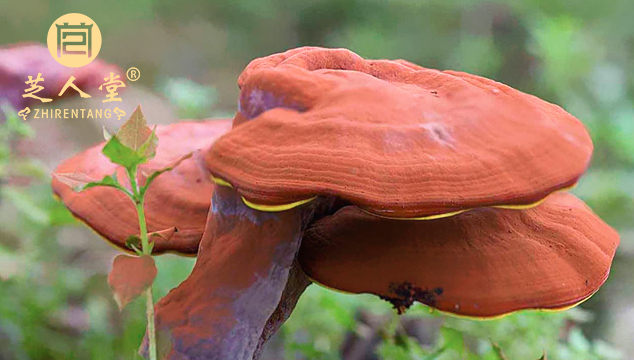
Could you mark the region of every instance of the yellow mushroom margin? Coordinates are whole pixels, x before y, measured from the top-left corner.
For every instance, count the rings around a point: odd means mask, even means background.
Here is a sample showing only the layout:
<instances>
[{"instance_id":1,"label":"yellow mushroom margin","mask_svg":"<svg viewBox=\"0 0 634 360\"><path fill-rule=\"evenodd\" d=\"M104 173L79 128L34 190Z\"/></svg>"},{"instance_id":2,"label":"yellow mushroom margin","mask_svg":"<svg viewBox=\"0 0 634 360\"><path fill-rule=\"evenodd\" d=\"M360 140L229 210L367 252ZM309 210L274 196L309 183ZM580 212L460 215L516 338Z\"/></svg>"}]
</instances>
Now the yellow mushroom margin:
<instances>
[{"instance_id":1,"label":"yellow mushroom margin","mask_svg":"<svg viewBox=\"0 0 634 360\"><path fill-rule=\"evenodd\" d=\"M418 302L415 303L424 306L428 308L430 313L440 313L441 315L461 319L476 321L490 321L502 319L511 315L522 312L532 312L555 313L564 312L580 305L592 297L600 288L596 288L591 294L572 304L561 306L563 307L541 308L538 307L532 308L519 309L492 316L484 316L480 317L458 314L445 310L440 310L429 305ZM353 295L368 294L381 297L381 295L370 292L360 293L356 293L342 290L328 286L318 281L306 274L304 275L312 282L330 291L347 295Z\"/></svg>"},{"instance_id":2,"label":"yellow mushroom margin","mask_svg":"<svg viewBox=\"0 0 634 360\"><path fill-rule=\"evenodd\" d=\"M312 201L317 197L315 196L310 198L297 201L286 204L276 205L270 205L258 204L248 200L243 196L241 196L243 203L249 207L256 210L266 212L278 212L288 210L303 205ZM470 208L444 213L420 217L392 217L385 215L372 212L366 209L360 208L363 211L371 215L386 219L401 220L432 220L445 218L453 216L475 209L476 208ZM487 207L514 210L524 210L536 207L543 203L551 193L545 197L532 203L524 204L493 205ZM230 182L210 174L211 179L215 184L231 188L235 188ZM552 192L564 192L572 189L578 185L576 183L572 185Z\"/></svg>"},{"instance_id":3,"label":"yellow mushroom margin","mask_svg":"<svg viewBox=\"0 0 634 360\"><path fill-rule=\"evenodd\" d=\"M252 202L248 200L243 196L241 196L243 203L250 208L260 211L265 212L279 212L284 211L303 205L312 201L316 198L316 196L306 199L301 200L286 204L276 205L267 205L259 204ZM215 184L231 188L234 188L232 184L225 180L211 175L211 179Z\"/></svg>"}]
</instances>

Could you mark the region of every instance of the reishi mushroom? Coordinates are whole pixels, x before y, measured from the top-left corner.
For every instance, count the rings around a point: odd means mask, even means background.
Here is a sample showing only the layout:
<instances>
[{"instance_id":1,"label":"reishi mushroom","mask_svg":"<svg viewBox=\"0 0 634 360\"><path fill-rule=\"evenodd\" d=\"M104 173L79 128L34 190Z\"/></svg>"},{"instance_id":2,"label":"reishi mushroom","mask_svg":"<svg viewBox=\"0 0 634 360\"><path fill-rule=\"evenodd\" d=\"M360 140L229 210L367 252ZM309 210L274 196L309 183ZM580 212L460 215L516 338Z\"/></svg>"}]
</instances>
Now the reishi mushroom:
<instances>
[{"instance_id":1,"label":"reishi mushroom","mask_svg":"<svg viewBox=\"0 0 634 360\"><path fill-rule=\"evenodd\" d=\"M406 221L382 218L371 215L353 206L346 206L333 215L316 221L305 233L299 255L299 261L304 272L315 282L341 291L375 294L391 302L401 313L416 300L445 312L474 317L491 317L523 309L564 309L577 304L592 295L607 278L614 253L619 241L618 234L601 220L581 201L569 193L551 194L540 206L521 211L508 209L483 208L444 218L425 221Z\"/></svg>"},{"instance_id":2,"label":"reishi mushroom","mask_svg":"<svg viewBox=\"0 0 634 360\"><path fill-rule=\"evenodd\" d=\"M467 74L426 69L404 61L366 60L344 49L299 48L251 62L239 79L241 94L233 129L216 141L205 154L206 165L216 183L205 231L192 275L157 304L157 330L170 359L257 359L264 343L291 313L296 301L309 282L299 266L320 283L354 292L371 292L392 301L401 311L414 299L456 314L490 317L522 309L564 308L591 296L606 279L619 236L572 196L552 193L573 186L588 166L593 145L582 123L561 108L488 79ZM401 246L416 249L404 264L402 276L382 276L375 287L364 287L347 274L336 274L356 263L361 266L353 276L370 276L384 269L377 267L365 275L370 259L357 257L367 253L379 258L378 264L392 264L394 253ZM376 230L370 238L360 239L349 231L367 226ZM504 285L513 286L514 276L526 276L520 287L504 292ZM465 273L452 280L439 271L459 271L463 265ZM437 259L425 251L426 245L440 253ZM526 249L526 254L506 248L510 245ZM430 264L416 264L416 255ZM303 236L307 247L299 251ZM507 256L499 259L491 250Z\"/></svg>"},{"instance_id":3,"label":"reishi mushroom","mask_svg":"<svg viewBox=\"0 0 634 360\"><path fill-rule=\"evenodd\" d=\"M169 165L191 152L192 156L184 160L173 170L160 175L151 185L146 195L145 207L148 223L148 231L155 232L175 227L177 231L168 239L154 236L154 253L174 252L186 255L195 255L204 229L213 189L213 184L205 167L200 150L208 148L215 139L230 129L231 121L223 119L200 122L181 122L164 126L157 126L156 133L160 140L155 157L146 164L139 166L143 182L143 173L150 173ZM128 197L117 189L106 187L94 187L77 193L70 186L54 178L52 184L54 192L79 220L84 222L112 244L121 249L131 251L126 245L126 239L132 235L138 235L138 223L136 209ZM127 177L123 168L117 166L102 154L103 142L63 162L56 170L56 174L67 174L78 173L99 181L105 176L116 172L120 182L127 184Z\"/></svg>"}]
</instances>

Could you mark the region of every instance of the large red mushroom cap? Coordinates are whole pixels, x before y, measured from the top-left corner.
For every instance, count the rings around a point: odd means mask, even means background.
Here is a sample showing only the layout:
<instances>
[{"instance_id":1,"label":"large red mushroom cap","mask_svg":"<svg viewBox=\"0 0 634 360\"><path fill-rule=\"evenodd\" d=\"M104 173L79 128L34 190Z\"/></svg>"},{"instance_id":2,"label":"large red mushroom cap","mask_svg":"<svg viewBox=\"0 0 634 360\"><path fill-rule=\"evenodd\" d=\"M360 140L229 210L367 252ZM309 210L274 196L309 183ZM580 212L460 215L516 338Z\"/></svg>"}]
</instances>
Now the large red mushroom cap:
<instances>
[{"instance_id":1,"label":"large red mushroom cap","mask_svg":"<svg viewBox=\"0 0 634 360\"><path fill-rule=\"evenodd\" d=\"M549 196L540 206L525 210L482 208L447 218L424 221L414 221L387 219L371 215L353 206L347 206L331 216L319 220L306 231L299 254L299 262L306 274L315 281L328 287L354 293L372 293L390 301L401 311L417 300L439 310L456 314L479 317L490 317L524 309L561 309L577 304L592 295L606 280L619 239L618 234L600 219L580 200L569 194L560 193Z\"/></svg>"},{"instance_id":2,"label":"large red mushroom cap","mask_svg":"<svg viewBox=\"0 0 634 360\"><path fill-rule=\"evenodd\" d=\"M304 202L318 195L336 196L378 215L390 217L421 217L445 215L473 208L491 206L530 206L554 191L572 186L587 168L593 148L591 140L582 123L559 107L494 81L465 73L427 69L402 61L366 60L345 49L302 48L256 60L249 64L239 79L241 91L240 108L232 131L215 143L206 155L207 166L219 181L233 185L250 205L261 210L281 208L288 204Z\"/></svg>"},{"instance_id":3,"label":"large red mushroom cap","mask_svg":"<svg viewBox=\"0 0 634 360\"><path fill-rule=\"evenodd\" d=\"M156 156L146 164L140 166L140 172L148 174L172 164L185 155L193 153L191 157L184 160L175 169L159 175L149 188L145 199L145 207L148 224L148 231L152 232L170 229L176 226L177 231L167 239L159 237L153 237L155 244L153 251L159 253L170 251L185 254L195 255L204 230L213 191L213 184L203 162L201 150L210 146L215 139L230 129L232 123L228 120L214 120L202 122L182 122L166 126L158 126L156 131L159 141ZM54 178L53 183L54 191L75 216L84 222L117 247L128 250L125 243L128 236L140 234L135 206L126 195L114 188L102 187L89 188L81 192L76 192L68 185ZM101 143L63 162L55 171L59 174L82 173L93 179L99 180L116 172L121 183L127 183L125 170L109 161L101 152L104 144Z\"/></svg>"}]
</instances>

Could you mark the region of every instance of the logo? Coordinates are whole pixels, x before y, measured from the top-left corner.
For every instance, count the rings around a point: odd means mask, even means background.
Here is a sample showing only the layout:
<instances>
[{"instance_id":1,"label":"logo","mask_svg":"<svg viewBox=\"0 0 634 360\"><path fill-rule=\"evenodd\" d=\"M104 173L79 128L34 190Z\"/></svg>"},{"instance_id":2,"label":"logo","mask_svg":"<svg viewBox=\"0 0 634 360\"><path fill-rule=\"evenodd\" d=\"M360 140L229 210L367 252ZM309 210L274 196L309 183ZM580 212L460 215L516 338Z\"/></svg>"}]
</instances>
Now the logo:
<instances>
[{"instance_id":1,"label":"logo","mask_svg":"<svg viewBox=\"0 0 634 360\"><path fill-rule=\"evenodd\" d=\"M102 102L115 104L124 102L119 93L120 89L126 87L121 74L113 72L91 76L93 80L100 81L101 85L97 87L93 81L88 82L95 88L86 89L87 84L85 80L92 75L82 72L78 72L45 74L35 69L30 75L26 75L27 79L24 83L28 86L23 90L22 98L30 98L28 105L17 113L25 122L29 116L35 119L56 118L70 119L83 118L110 118L114 115L119 120L127 114L117 106L106 108L82 109L64 109L30 108L33 102L48 103L52 102L55 95L59 98L68 92L86 99L98 95L105 97ZM64 66L76 68L87 65L95 59L100 51L102 40L100 30L94 21L87 16L77 13L71 13L59 17L49 28L47 39L49 52L56 61ZM130 81L137 81L140 77L139 68L131 67L126 74ZM61 86L60 77L69 75L65 84ZM55 78L52 86L46 80L49 75ZM75 78L77 74L81 79Z\"/></svg>"},{"instance_id":2,"label":"logo","mask_svg":"<svg viewBox=\"0 0 634 360\"><path fill-rule=\"evenodd\" d=\"M68 67L79 67L87 65L95 59L100 51L102 40L100 31L96 23L90 17L77 13L69 13L58 18L50 27L47 38L47 43L49 51L55 60L61 64Z\"/></svg>"}]
</instances>

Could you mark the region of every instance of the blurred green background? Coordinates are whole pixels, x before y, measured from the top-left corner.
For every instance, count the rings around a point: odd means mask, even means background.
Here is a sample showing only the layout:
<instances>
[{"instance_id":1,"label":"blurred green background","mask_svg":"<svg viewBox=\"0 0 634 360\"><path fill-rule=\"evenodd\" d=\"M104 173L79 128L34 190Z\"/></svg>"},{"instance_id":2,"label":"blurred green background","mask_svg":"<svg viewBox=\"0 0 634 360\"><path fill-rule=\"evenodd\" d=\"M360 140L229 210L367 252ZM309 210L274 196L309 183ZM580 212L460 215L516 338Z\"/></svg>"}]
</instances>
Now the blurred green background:
<instances>
[{"instance_id":1,"label":"blurred green background","mask_svg":"<svg viewBox=\"0 0 634 360\"><path fill-rule=\"evenodd\" d=\"M128 87L122 107L128 114L141 102L150 123L170 123L179 119L230 116L236 109L238 90L235 82L242 68L252 59L302 45L346 47L367 58L403 58L426 67L461 70L489 77L560 105L586 123L596 144L592 168L574 191L623 235L607 285L581 306L562 313L521 312L499 320L476 322L447 317L417 305L400 319L387 303L370 296L342 295L311 285L289 321L267 347L263 359L539 359L545 349L549 359L634 359L634 143L634 2L630 0L580 1L548 0L504 1L329 0L221 1L134 0L89 1L0 0L0 45L27 41L44 42L49 26L63 13L78 12L89 16L99 25L104 40L99 57L124 69L134 66L141 70L141 79ZM145 326L142 300L119 313L105 280L115 251L71 217L51 196L49 174L60 160L101 140L101 125L114 129L121 124L114 120L35 120L25 123L11 116L0 128L0 175L4 183L0 195L0 359L134 359ZM159 274L155 296L161 296L187 276L195 260L166 255L158 258ZM57 102L56 107L76 107L71 99ZM89 105L83 101L81 107L99 107L100 99Z\"/></svg>"}]
</instances>

